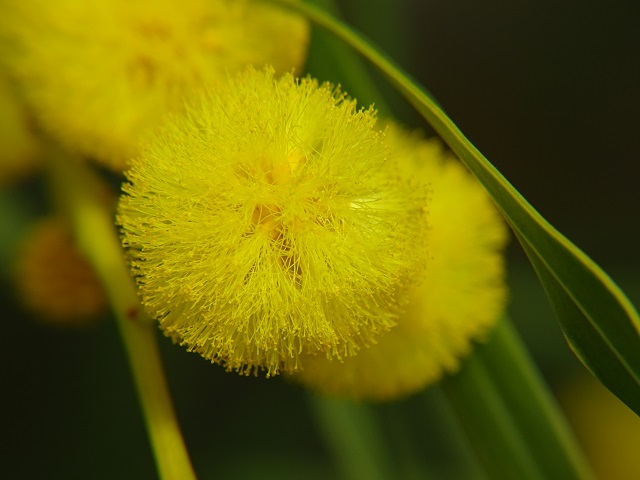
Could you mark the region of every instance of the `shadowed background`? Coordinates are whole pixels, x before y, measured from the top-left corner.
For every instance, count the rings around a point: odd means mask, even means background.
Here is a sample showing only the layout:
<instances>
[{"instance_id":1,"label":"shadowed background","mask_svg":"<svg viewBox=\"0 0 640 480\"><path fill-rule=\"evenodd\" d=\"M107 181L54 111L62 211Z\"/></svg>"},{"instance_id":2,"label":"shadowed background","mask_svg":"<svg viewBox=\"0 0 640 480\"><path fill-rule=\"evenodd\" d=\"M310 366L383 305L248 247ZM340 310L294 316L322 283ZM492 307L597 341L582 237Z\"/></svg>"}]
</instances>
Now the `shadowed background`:
<instances>
[{"instance_id":1,"label":"shadowed background","mask_svg":"<svg viewBox=\"0 0 640 480\"><path fill-rule=\"evenodd\" d=\"M382 2L353 0L340 2L346 17L431 91L457 125L547 219L604 267L638 305L640 301L640 188L640 143L637 134L640 123L640 4L631 0L591 2L433 0ZM156 476L139 408L118 334L111 319L93 329L63 332L38 325L15 305L7 276L2 279L2 437L1 471L6 478L93 479L144 479ZM199 478L257 479L337 478L330 456L315 427L303 391L281 379L269 380L237 377L161 339L171 387L184 432ZM479 478L472 463L460 452L460 440L447 424L437 389L391 406L377 407L398 478L416 478L413 468L430 470L433 478ZM511 312L551 384L561 392L582 371L567 348L541 290L517 244L509 250L512 293ZM38 210L38 202L17 189L3 193L0 223L4 264L10 259L11 243L26 214ZM397 116L410 126L419 127L422 120L385 87Z\"/></svg>"}]
</instances>

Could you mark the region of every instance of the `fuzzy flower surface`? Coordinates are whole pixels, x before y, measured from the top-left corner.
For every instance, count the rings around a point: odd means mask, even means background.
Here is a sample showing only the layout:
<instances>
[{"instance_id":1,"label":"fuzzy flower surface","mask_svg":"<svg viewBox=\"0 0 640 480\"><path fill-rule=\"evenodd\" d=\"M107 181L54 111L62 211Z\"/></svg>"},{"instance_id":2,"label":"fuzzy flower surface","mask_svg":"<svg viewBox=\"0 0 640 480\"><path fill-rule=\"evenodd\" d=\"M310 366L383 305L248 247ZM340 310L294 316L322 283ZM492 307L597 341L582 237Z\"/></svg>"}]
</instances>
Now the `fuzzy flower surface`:
<instances>
[{"instance_id":1,"label":"fuzzy flower surface","mask_svg":"<svg viewBox=\"0 0 640 480\"><path fill-rule=\"evenodd\" d=\"M300 67L305 57L308 40L308 26L303 19L260 2L248 0L51 0L6 0L0 3L0 37L4 38L2 56L10 69L22 85L26 97L44 129L72 150L100 161L115 170L125 169L129 159L138 153L138 141L147 129L156 125L163 114L181 107L183 96L204 85L208 86L249 65L272 65L281 72Z\"/></svg>"},{"instance_id":2,"label":"fuzzy flower surface","mask_svg":"<svg viewBox=\"0 0 640 480\"><path fill-rule=\"evenodd\" d=\"M34 132L31 131L30 124L26 108L15 91L15 86L11 84L4 71L0 71L0 187L22 180L40 167L42 150L40 143Z\"/></svg>"},{"instance_id":3,"label":"fuzzy flower surface","mask_svg":"<svg viewBox=\"0 0 640 480\"><path fill-rule=\"evenodd\" d=\"M350 356L395 323L399 293L420 268L421 244L424 233L424 201L390 166L384 135L375 128L376 119L373 110L360 110L334 87L308 78L299 80L289 73L277 80L272 70L258 71L250 69L223 88L194 98L188 105L186 115L176 115L152 138L126 174L129 181L120 200L118 218L145 306L167 335L207 358L243 373L266 369L268 375L299 369L300 353L324 352L330 356Z\"/></svg>"},{"instance_id":4,"label":"fuzzy flower surface","mask_svg":"<svg viewBox=\"0 0 640 480\"><path fill-rule=\"evenodd\" d=\"M378 340L377 344L363 350L356 356L339 361L318 356L304 360L304 370L291 378L318 391L337 396L370 400L390 400L410 394L438 381L446 373L456 372L461 361L471 350L473 340L481 339L495 323L505 308L506 293L503 251L507 238L507 232L501 218L483 189L456 159L444 153L439 142L420 138L392 125L387 132L387 138L398 159L398 171L414 181L414 188L430 190L428 206L427 263L424 282L413 290L408 303L393 329Z\"/></svg>"},{"instance_id":5,"label":"fuzzy flower surface","mask_svg":"<svg viewBox=\"0 0 640 480\"><path fill-rule=\"evenodd\" d=\"M106 309L107 301L101 284L88 262L79 252L75 246L70 226L63 219L52 217L40 221L32 230L19 251L14 269L15 287L22 304L43 323L54 326L63 327L83 326L94 323Z\"/></svg>"}]
</instances>

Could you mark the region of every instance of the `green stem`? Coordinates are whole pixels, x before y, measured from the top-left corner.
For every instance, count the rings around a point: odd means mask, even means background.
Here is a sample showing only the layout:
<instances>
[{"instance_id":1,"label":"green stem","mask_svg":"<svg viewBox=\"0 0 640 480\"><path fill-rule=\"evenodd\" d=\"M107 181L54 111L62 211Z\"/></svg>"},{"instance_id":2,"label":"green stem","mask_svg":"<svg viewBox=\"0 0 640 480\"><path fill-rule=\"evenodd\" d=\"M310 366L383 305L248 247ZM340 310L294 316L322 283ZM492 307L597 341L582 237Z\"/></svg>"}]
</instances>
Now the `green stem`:
<instances>
[{"instance_id":1,"label":"green stem","mask_svg":"<svg viewBox=\"0 0 640 480\"><path fill-rule=\"evenodd\" d=\"M126 264L114 224L114 220L105 197L108 191L86 164L58 153L52 155L50 164L53 193L71 219L77 244L94 268L104 287L118 323L124 341L144 415L160 478L167 480L174 479L189 480L195 477L174 411L164 374L158 349L154 324L144 314L137 295L137 290Z\"/></svg>"},{"instance_id":2,"label":"green stem","mask_svg":"<svg viewBox=\"0 0 640 480\"><path fill-rule=\"evenodd\" d=\"M327 444L345 480L387 480L391 478L389 463L378 426L372 412L366 406L348 401L328 398L310 394L309 398L315 417L317 425L327 440Z\"/></svg>"},{"instance_id":3,"label":"green stem","mask_svg":"<svg viewBox=\"0 0 640 480\"><path fill-rule=\"evenodd\" d=\"M530 478L576 480L593 479L586 462L582 457L563 418L513 329L505 319L499 323L486 344L478 345L459 373L443 380L442 387L458 418L491 478Z\"/></svg>"},{"instance_id":4,"label":"green stem","mask_svg":"<svg viewBox=\"0 0 640 480\"><path fill-rule=\"evenodd\" d=\"M196 478L191 465L186 447L182 437L166 382L157 342L157 330L152 323L137 321L118 315L118 321L132 368L134 378L143 409L146 423L155 457L158 470L161 478L167 480L175 479L188 480Z\"/></svg>"}]
</instances>

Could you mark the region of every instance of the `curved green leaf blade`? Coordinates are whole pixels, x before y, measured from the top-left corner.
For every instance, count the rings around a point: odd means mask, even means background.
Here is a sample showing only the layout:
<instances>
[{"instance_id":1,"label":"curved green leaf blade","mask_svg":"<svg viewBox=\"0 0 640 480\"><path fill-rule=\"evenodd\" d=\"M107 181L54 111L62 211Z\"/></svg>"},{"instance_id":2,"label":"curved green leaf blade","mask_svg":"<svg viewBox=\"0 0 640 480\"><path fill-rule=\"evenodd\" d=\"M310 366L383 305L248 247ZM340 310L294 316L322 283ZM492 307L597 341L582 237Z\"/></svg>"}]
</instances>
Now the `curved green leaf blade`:
<instances>
[{"instance_id":1,"label":"curved green leaf blade","mask_svg":"<svg viewBox=\"0 0 640 480\"><path fill-rule=\"evenodd\" d=\"M281 4L289 6L305 15L315 23L339 37L379 68L434 129L474 174L492 197L528 253L547 292L554 305L562 327L574 350L596 376L625 402L636 404L640 393L640 317L632 304L612 280L587 256L547 222L462 133L424 89L388 59L366 39L316 7L297 0L278 0Z\"/></svg>"},{"instance_id":2,"label":"curved green leaf blade","mask_svg":"<svg viewBox=\"0 0 640 480\"><path fill-rule=\"evenodd\" d=\"M565 336L573 352L592 373L630 408L640 415L640 397L637 380L611 347L590 323L585 323L583 314L546 266L544 262L533 252L525 241L522 241L523 247L546 290L560 323ZM633 339L632 344L637 343Z\"/></svg>"}]
</instances>

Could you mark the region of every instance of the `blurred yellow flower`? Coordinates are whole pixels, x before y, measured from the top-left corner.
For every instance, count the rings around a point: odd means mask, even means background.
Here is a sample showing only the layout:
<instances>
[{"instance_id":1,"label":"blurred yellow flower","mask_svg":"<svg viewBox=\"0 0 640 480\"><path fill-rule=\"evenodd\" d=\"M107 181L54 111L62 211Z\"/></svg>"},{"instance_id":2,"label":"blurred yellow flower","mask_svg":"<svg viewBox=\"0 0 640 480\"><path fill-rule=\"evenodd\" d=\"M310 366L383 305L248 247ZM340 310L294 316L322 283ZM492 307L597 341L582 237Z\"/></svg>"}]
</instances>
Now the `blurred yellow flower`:
<instances>
[{"instance_id":1,"label":"blurred yellow flower","mask_svg":"<svg viewBox=\"0 0 640 480\"><path fill-rule=\"evenodd\" d=\"M304 60L308 39L308 25L300 18L263 3L246 0L10 0L0 3L0 36L4 37L3 54L9 67L20 81L31 106L45 130L73 150L96 159L117 170L126 168L128 160L137 154L140 137L150 127L155 126L164 113L181 107L183 96L204 85L208 86L249 65L271 65L280 72L300 67Z\"/></svg>"},{"instance_id":2,"label":"blurred yellow flower","mask_svg":"<svg viewBox=\"0 0 640 480\"><path fill-rule=\"evenodd\" d=\"M462 358L469 353L474 339L481 339L497 320L505 308L506 294L502 249L506 243L507 231L498 213L480 185L468 174L457 160L444 152L438 141L422 139L391 125L387 132L387 139L398 161L397 169L406 177L414 179L415 188L429 188L427 249L428 257L424 282L413 291L410 301L394 328L378 340L377 344L360 352L357 356L338 361L321 357L304 358L304 370L292 378L320 392L357 399L388 400L412 393L440 379L443 374L456 371Z\"/></svg>"},{"instance_id":3,"label":"blurred yellow flower","mask_svg":"<svg viewBox=\"0 0 640 480\"><path fill-rule=\"evenodd\" d=\"M14 87L8 79L4 71L0 71L0 187L22 179L36 170L40 165L41 146L35 134L31 131L27 111L25 107L16 93Z\"/></svg>"},{"instance_id":4,"label":"blurred yellow flower","mask_svg":"<svg viewBox=\"0 0 640 480\"><path fill-rule=\"evenodd\" d=\"M638 454L638 445L640 445L640 418L586 371L576 375L568 376L562 383L558 393L560 403L570 424L596 473L598 478L605 480L637 480L640 476L640 458Z\"/></svg>"},{"instance_id":5,"label":"blurred yellow flower","mask_svg":"<svg viewBox=\"0 0 640 480\"><path fill-rule=\"evenodd\" d=\"M106 299L102 286L90 265L76 249L70 227L63 219L53 217L43 220L35 226L22 246L16 261L15 270L15 285L19 298L24 306L35 315L38 320L51 325L63 327L86 325L95 322L106 309Z\"/></svg>"},{"instance_id":6,"label":"blurred yellow flower","mask_svg":"<svg viewBox=\"0 0 640 480\"><path fill-rule=\"evenodd\" d=\"M419 269L424 235L424 193L407 188L388 160L388 150L372 110L356 111L355 101L348 100L329 84L320 85L310 78L298 80L288 73L277 81L272 70L258 71L251 69L231 80L229 86L202 95L189 102L186 115L172 117L149 143L127 173L130 184L125 185L118 216L146 309L158 320L166 334L209 359L246 374L264 367L269 375L298 369L300 352L325 352L329 355L348 356L393 325L396 315L396 295Z\"/></svg>"}]
</instances>

